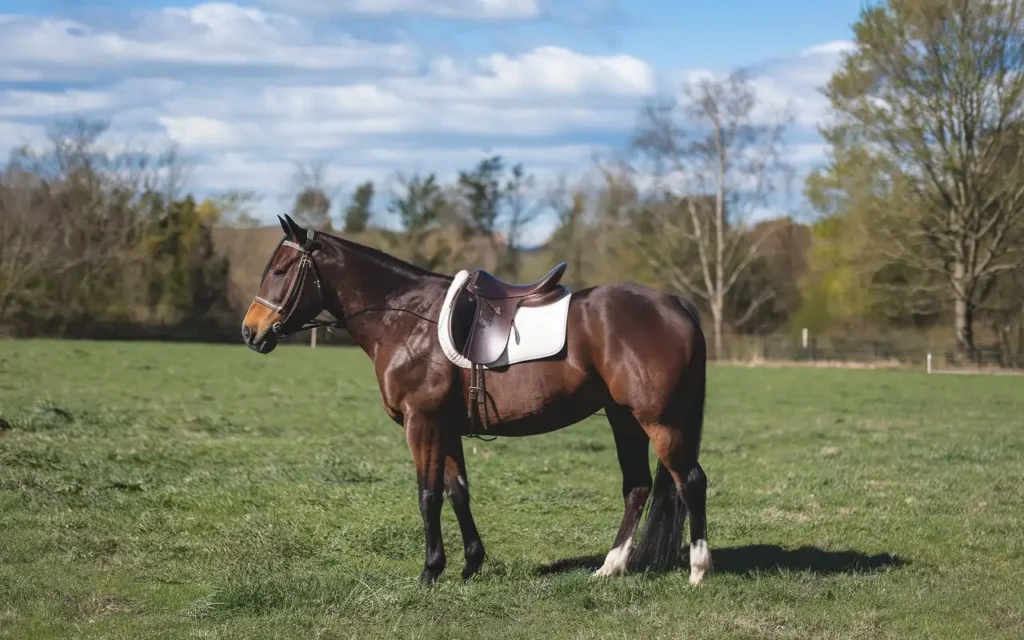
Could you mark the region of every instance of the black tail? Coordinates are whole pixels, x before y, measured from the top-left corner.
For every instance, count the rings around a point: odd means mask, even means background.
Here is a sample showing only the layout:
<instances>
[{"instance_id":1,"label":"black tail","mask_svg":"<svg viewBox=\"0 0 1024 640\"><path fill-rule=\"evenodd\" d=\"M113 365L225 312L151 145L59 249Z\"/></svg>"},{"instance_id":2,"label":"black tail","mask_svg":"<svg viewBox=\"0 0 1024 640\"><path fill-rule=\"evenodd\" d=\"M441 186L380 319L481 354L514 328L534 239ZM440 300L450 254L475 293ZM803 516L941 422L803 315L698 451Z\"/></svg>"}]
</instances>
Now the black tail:
<instances>
[{"instance_id":1,"label":"black tail","mask_svg":"<svg viewBox=\"0 0 1024 640\"><path fill-rule=\"evenodd\" d=\"M668 570L681 566L681 553L682 537L686 511L674 481L667 468L659 460L657 467L653 486L645 512L646 518L638 541L629 558L629 570Z\"/></svg>"}]
</instances>

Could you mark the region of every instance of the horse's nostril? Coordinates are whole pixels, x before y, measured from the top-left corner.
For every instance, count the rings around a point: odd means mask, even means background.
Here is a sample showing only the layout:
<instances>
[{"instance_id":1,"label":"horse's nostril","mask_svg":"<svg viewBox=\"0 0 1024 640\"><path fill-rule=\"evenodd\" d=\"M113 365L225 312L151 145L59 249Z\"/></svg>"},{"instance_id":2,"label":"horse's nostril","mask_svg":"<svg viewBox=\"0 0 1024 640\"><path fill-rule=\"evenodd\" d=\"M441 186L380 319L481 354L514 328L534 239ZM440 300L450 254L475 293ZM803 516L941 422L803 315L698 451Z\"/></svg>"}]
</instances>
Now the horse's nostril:
<instances>
[{"instance_id":1,"label":"horse's nostril","mask_svg":"<svg viewBox=\"0 0 1024 640\"><path fill-rule=\"evenodd\" d=\"M243 327L241 332L244 341L249 342L251 335L251 330L247 325Z\"/></svg>"}]
</instances>

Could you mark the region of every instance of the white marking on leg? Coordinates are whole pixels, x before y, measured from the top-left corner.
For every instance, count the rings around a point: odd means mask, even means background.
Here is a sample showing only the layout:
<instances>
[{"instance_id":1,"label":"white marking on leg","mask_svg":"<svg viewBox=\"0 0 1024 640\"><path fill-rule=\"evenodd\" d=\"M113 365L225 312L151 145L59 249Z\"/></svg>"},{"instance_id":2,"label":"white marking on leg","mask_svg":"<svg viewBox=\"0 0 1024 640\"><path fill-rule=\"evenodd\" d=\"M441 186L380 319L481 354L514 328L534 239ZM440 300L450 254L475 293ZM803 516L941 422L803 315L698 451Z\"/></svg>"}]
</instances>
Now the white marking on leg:
<instances>
[{"instance_id":1,"label":"white marking on leg","mask_svg":"<svg viewBox=\"0 0 1024 640\"><path fill-rule=\"evenodd\" d=\"M701 582L705 575L712 568L712 561L710 552L707 543L705 539L698 539L695 543L691 544L690 549L689 561L691 570L690 577L690 584L696 586Z\"/></svg>"},{"instance_id":2,"label":"white marking on leg","mask_svg":"<svg viewBox=\"0 0 1024 640\"><path fill-rule=\"evenodd\" d=\"M463 489L468 491L468 485L466 480L463 476L459 475L457 477L457 482ZM444 491L445 496L449 498L451 497L451 490L447 488Z\"/></svg>"},{"instance_id":3,"label":"white marking on leg","mask_svg":"<svg viewBox=\"0 0 1024 640\"><path fill-rule=\"evenodd\" d=\"M596 577L610 577L622 575L626 572L626 567L629 554L632 544L632 536L623 543L617 547L613 548L607 555L603 565L594 575Z\"/></svg>"}]
</instances>

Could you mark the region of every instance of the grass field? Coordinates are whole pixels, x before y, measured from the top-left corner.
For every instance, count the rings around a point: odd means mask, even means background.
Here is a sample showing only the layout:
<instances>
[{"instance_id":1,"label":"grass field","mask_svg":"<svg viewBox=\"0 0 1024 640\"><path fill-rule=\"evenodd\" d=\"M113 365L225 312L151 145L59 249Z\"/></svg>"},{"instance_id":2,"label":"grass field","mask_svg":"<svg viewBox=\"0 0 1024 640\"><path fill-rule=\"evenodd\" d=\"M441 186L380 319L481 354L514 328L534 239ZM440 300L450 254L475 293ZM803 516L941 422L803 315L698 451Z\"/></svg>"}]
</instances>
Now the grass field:
<instances>
[{"instance_id":1,"label":"grass field","mask_svg":"<svg viewBox=\"0 0 1024 640\"><path fill-rule=\"evenodd\" d=\"M283 348L263 358L239 346L0 342L0 413L12 426L0 440L0 638L1024 638L1024 377L934 376L908 372L714 367L711 373L702 462L709 476L709 538L716 569L697 590L688 586L686 571L600 581L588 575L609 549L621 514L620 478L610 431L602 416L548 436L466 443L474 512L489 554L483 572L469 584L461 583L461 540L450 506L442 514L449 567L434 590L417 586L424 546L411 461L400 429L384 416L369 360L359 350Z\"/></svg>"}]
</instances>

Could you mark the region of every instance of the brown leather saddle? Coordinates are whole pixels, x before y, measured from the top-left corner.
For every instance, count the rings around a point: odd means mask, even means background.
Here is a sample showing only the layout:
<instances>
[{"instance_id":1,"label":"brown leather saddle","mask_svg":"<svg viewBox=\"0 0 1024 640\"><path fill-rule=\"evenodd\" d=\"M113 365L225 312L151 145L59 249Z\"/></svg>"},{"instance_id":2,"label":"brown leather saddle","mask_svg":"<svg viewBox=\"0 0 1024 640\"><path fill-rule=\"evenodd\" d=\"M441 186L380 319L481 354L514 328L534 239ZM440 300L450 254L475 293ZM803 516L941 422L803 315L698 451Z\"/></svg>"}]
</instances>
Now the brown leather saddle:
<instances>
[{"instance_id":1,"label":"brown leather saddle","mask_svg":"<svg viewBox=\"0 0 1024 640\"><path fill-rule=\"evenodd\" d=\"M514 322L516 312L520 306L542 306L560 299L567 291L560 281L567 267L563 261L537 281L527 284L508 283L482 269L473 271L456 299L453 317L453 334L456 350L472 363L468 413L473 427L483 386L483 366L495 362L505 351L514 331L517 343L520 337ZM480 418L487 429L486 408L486 393L483 392L485 405Z\"/></svg>"}]
</instances>

